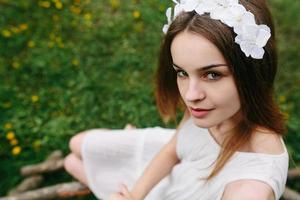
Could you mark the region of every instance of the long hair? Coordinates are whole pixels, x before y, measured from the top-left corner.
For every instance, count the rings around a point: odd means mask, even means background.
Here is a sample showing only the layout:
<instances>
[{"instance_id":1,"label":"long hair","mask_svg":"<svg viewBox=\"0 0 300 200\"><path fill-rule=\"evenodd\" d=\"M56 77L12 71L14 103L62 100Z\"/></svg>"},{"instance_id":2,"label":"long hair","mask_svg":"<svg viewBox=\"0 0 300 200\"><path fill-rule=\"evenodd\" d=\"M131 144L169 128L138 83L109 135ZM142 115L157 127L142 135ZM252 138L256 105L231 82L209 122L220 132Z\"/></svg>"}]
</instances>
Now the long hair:
<instances>
[{"instance_id":1,"label":"long hair","mask_svg":"<svg viewBox=\"0 0 300 200\"><path fill-rule=\"evenodd\" d=\"M250 141L252 134L257 127L263 127L276 133L282 135L285 133L284 119L274 99L274 82L277 69L277 53L276 49L274 25L272 20L270 11L265 0L254 0L250 1L244 0L240 0L240 3L248 10L254 14L257 24L264 24L270 27L272 36L264 48L265 52L263 59L254 59L250 57L246 57L241 50L239 45L235 43L235 34L232 29L218 20L211 19L208 14L199 15L195 12L182 12L172 23L162 43L160 54L159 63L156 75L156 99L158 110L165 121L176 118L177 110L185 108L178 89L176 72L172 68L173 61L170 49L173 40L180 32L187 31L198 34L204 37L214 44L220 51L223 55L233 75L238 92L241 104L242 120L234 130L234 134L229 135L224 141L222 145L222 149L211 174L207 179L214 177L223 167L235 152Z\"/></svg>"}]
</instances>

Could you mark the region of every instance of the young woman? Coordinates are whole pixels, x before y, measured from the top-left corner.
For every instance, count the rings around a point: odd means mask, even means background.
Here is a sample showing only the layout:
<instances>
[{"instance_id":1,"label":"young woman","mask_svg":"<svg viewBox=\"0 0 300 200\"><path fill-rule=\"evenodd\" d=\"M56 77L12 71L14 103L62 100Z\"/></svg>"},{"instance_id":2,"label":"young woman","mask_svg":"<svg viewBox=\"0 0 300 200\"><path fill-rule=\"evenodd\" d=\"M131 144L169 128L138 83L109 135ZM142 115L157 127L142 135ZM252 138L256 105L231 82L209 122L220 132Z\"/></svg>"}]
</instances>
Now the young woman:
<instances>
[{"instance_id":1,"label":"young woman","mask_svg":"<svg viewBox=\"0 0 300 200\"><path fill-rule=\"evenodd\" d=\"M65 166L71 174L90 187L98 198L114 200L200 200L238 200L243 199L268 200L279 199L285 188L288 166L288 154L281 136L285 133L283 118L274 100L274 81L277 68L277 58L273 23L265 0L187 0L180 3L176 1L173 17L169 8L167 12L169 23L163 28L166 33L161 49L160 61L157 73L157 104L160 112L165 119L175 118L177 109L184 109L184 116L176 131L157 127L144 129L110 130L95 130L80 134L72 138L70 145L73 153L66 159ZM118 189L120 181L124 184Z\"/></svg>"}]
</instances>

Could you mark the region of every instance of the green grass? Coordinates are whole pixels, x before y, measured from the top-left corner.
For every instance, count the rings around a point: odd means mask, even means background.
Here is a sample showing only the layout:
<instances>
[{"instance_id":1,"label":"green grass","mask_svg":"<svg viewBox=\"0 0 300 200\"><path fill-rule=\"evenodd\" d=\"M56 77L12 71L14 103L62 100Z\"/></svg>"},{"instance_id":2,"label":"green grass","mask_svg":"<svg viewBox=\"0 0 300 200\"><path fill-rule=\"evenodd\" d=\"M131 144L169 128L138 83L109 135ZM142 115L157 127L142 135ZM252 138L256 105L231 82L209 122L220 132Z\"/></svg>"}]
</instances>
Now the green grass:
<instances>
[{"instance_id":1,"label":"green grass","mask_svg":"<svg viewBox=\"0 0 300 200\"><path fill-rule=\"evenodd\" d=\"M22 1L0 0L0 77L1 81L0 90L0 196L4 196L8 189L14 186L20 181L19 168L24 165L40 162L52 151L56 149L62 149L66 155L68 151L68 141L71 136L80 131L97 127L120 128L129 122L139 127L160 126L165 126L159 117L155 106L153 86L153 77L157 62L159 46L163 35L161 30L163 25L166 21L164 12L167 6L172 1L152 0L131 0L124 1L112 0L108 1L84 0L79 1L67 0L62 1L63 5L61 9L56 8L54 1L50 1L50 8L45 8L41 1L34 0ZM298 69L300 44L298 37L300 33L300 2L293 0L272 0L271 3L277 29L280 68L276 87L278 94L278 101L282 109L289 118L287 124L289 132L286 139L289 150L296 164L300 163L300 148L297 142L300 138L299 110L300 100L300 73ZM52 176L48 176L45 185L72 180L70 176L63 172L57 172ZM12 130L22 150L19 155L13 156L11 152L13 147L6 138L6 134ZM136 19L133 15L133 11L139 11L142 15ZM300 186L293 183L288 183L295 187L300 190ZM11 129L6 123L12 124Z\"/></svg>"}]
</instances>

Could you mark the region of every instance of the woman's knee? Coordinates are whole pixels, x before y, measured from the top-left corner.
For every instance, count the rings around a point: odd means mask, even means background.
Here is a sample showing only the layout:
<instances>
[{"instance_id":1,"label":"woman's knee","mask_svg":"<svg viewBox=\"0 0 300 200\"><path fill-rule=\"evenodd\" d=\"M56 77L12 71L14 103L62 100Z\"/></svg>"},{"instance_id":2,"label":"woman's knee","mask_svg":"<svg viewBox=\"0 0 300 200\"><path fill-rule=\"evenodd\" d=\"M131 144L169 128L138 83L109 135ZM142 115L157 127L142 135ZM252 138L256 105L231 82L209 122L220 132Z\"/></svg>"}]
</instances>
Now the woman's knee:
<instances>
[{"instance_id":1,"label":"woman's knee","mask_svg":"<svg viewBox=\"0 0 300 200\"><path fill-rule=\"evenodd\" d=\"M72 153L70 154L69 155L65 157L64 162L64 167L67 172L71 174L73 174L74 170L75 172L74 168L76 168L77 164L76 166L77 162L77 159L75 154Z\"/></svg>"},{"instance_id":2,"label":"woman's knee","mask_svg":"<svg viewBox=\"0 0 300 200\"><path fill-rule=\"evenodd\" d=\"M78 156L81 157L81 148L84 138L86 135L86 133L84 132L80 133L79 133L71 138L69 142L69 146L70 150Z\"/></svg>"},{"instance_id":3,"label":"woman's knee","mask_svg":"<svg viewBox=\"0 0 300 200\"><path fill-rule=\"evenodd\" d=\"M65 158L64 163L64 167L66 171L76 179L80 181L82 183L88 186L86 177L82 160L75 155L76 154L71 153Z\"/></svg>"}]
</instances>

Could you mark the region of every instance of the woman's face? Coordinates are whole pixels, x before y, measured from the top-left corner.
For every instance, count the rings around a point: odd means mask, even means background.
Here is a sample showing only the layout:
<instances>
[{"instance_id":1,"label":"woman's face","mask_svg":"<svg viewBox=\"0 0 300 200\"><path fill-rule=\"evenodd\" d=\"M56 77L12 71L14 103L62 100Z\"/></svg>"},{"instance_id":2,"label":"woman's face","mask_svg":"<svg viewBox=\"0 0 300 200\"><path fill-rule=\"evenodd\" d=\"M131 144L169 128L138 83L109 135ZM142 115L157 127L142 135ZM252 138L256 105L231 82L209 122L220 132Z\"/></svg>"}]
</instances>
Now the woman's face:
<instances>
[{"instance_id":1,"label":"woman's face","mask_svg":"<svg viewBox=\"0 0 300 200\"><path fill-rule=\"evenodd\" d=\"M175 37L171 45L171 51L173 62L173 66L177 73L177 82L180 94L186 105L196 125L205 128L217 127L225 124L230 124L235 125L240 118L240 109L241 107L238 93L233 76L223 56L215 45L201 35L185 31Z\"/></svg>"}]
</instances>

